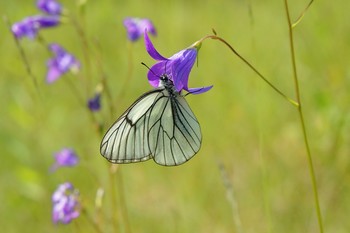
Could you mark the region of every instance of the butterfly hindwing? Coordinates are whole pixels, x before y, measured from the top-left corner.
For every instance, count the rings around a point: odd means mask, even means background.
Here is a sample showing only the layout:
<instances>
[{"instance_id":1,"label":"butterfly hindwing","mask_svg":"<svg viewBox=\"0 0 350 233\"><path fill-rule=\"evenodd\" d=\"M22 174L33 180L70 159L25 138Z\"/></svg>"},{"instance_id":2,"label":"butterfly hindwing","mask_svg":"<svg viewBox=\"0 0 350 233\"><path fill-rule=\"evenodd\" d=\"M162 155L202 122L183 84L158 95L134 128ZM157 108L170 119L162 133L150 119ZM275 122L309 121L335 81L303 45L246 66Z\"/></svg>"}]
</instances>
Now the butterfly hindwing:
<instances>
[{"instance_id":1,"label":"butterfly hindwing","mask_svg":"<svg viewBox=\"0 0 350 233\"><path fill-rule=\"evenodd\" d=\"M195 155L199 151L201 144L201 133L200 126L195 116L183 96L177 95L178 96L168 97L160 113L162 114L155 123L150 121L149 134L148 134L150 150L154 156L155 163L168 166L179 165L187 161ZM155 106L152 111L157 111L159 113Z\"/></svg>"}]
</instances>

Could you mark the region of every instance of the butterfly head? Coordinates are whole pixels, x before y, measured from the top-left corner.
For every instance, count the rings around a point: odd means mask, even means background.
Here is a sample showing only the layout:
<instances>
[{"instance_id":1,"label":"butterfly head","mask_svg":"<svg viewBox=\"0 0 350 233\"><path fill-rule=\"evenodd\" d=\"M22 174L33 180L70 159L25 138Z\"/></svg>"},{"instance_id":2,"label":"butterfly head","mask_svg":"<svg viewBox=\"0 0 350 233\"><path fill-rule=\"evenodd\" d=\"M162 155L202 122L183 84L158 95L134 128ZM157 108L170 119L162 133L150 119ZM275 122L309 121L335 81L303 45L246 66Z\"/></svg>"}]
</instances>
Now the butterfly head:
<instances>
[{"instance_id":1,"label":"butterfly head","mask_svg":"<svg viewBox=\"0 0 350 233\"><path fill-rule=\"evenodd\" d=\"M169 95L175 97L179 95L179 92L176 91L173 81L167 74L164 74L159 77L160 79L159 87L162 87L166 89L169 93Z\"/></svg>"},{"instance_id":2,"label":"butterfly head","mask_svg":"<svg viewBox=\"0 0 350 233\"><path fill-rule=\"evenodd\" d=\"M164 74L159 77L160 79L160 85L166 87L170 87L170 88L174 86L173 82L170 77L166 74Z\"/></svg>"}]
</instances>

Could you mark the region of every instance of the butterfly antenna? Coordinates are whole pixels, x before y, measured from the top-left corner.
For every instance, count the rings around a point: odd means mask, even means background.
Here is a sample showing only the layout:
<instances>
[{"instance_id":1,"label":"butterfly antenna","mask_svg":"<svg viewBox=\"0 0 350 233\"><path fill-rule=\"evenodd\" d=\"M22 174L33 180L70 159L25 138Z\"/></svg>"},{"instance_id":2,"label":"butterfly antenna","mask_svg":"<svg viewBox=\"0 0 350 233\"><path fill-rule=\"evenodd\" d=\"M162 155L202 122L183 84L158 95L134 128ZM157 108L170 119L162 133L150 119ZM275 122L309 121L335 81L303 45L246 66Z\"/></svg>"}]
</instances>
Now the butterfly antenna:
<instances>
[{"instance_id":1,"label":"butterfly antenna","mask_svg":"<svg viewBox=\"0 0 350 233\"><path fill-rule=\"evenodd\" d=\"M166 61L165 64L165 74L167 74L167 65L168 61Z\"/></svg>"},{"instance_id":2,"label":"butterfly antenna","mask_svg":"<svg viewBox=\"0 0 350 233\"><path fill-rule=\"evenodd\" d=\"M151 68L143 62L140 63L143 65L157 77L161 77L159 75L155 74Z\"/></svg>"}]
</instances>

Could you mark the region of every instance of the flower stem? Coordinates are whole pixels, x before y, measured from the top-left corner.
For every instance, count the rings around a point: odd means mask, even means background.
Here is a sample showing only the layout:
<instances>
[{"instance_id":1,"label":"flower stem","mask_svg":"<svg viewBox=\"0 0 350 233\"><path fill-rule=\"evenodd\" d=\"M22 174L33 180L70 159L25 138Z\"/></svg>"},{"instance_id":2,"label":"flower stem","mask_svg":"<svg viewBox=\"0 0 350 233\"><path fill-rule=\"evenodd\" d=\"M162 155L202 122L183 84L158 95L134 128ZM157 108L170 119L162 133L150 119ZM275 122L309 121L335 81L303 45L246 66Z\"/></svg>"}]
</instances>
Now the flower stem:
<instances>
[{"instance_id":1,"label":"flower stem","mask_svg":"<svg viewBox=\"0 0 350 233\"><path fill-rule=\"evenodd\" d=\"M126 78L123 84L122 85L121 91L118 97L119 100L123 98L124 97L126 88L129 84L132 78L133 70L133 53L132 49L133 45L132 43L128 42L127 46L128 54L128 68Z\"/></svg>"},{"instance_id":2,"label":"flower stem","mask_svg":"<svg viewBox=\"0 0 350 233\"><path fill-rule=\"evenodd\" d=\"M85 78L84 83L86 91L86 97L88 97L91 91L91 87L90 85L92 80L91 75L91 65L90 52L90 48L86 34L84 30L85 25L84 24L84 16L83 14L79 15L81 24L74 18L72 16L70 19L82 43L81 42L85 69Z\"/></svg>"},{"instance_id":3,"label":"flower stem","mask_svg":"<svg viewBox=\"0 0 350 233\"><path fill-rule=\"evenodd\" d=\"M312 4L313 2L313 0L311 0L306 7L302 12L295 22L292 24L292 28L293 28L299 24L303 18L306 12Z\"/></svg>"},{"instance_id":4,"label":"flower stem","mask_svg":"<svg viewBox=\"0 0 350 233\"><path fill-rule=\"evenodd\" d=\"M218 165L220 171L222 176L222 180L225 188L226 190L226 195L227 201L228 201L232 211L233 222L234 222L236 232L238 233L242 233L244 232L243 229L242 224L239 213L238 204L235 195L233 186L229 179L229 177L225 168L222 162L219 162Z\"/></svg>"},{"instance_id":5,"label":"flower stem","mask_svg":"<svg viewBox=\"0 0 350 233\"><path fill-rule=\"evenodd\" d=\"M102 92L106 93L107 100L108 102L107 106L109 107L109 112L110 118L113 118L114 113L115 113L114 109L113 100L107 80L107 75L104 70L103 66L102 55L102 49L99 42L96 40L95 39L94 44L95 46L97 51L95 56L96 58L96 65L99 72L100 79L100 83L102 86Z\"/></svg>"},{"instance_id":6,"label":"flower stem","mask_svg":"<svg viewBox=\"0 0 350 233\"><path fill-rule=\"evenodd\" d=\"M288 4L288 0L285 0L285 7L287 19L289 30L289 37L292 62L293 74L295 87L295 91L298 104L298 110L304 141L308 159L309 171L312 183L315 203L320 233L323 233L323 225L322 218L319 201L317 185L315 173L313 164L312 157L307 135L305 122L303 114L301 99L300 94L300 89L298 80L296 62L295 57L295 53L293 35L293 28L295 24L292 25L289 12ZM309 7L312 2L309 5L306 9Z\"/></svg>"},{"instance_id":7,"label":"flower stem","mask_svg":"<svg viewBox=\"0 0 350 233\"><path fill-rule=\"evenodd\" d=\"M220 37L216 35L209 35L204 37L198 42L201 42L208 38L218 40L223 43L237 56L247 65L266 83L279 94L289 102L295 106L299 107L298 106L298 102L297 102L292 99L288 97L274 85L263 76L255 67L237 52L227 41Z\"/></svg>"},{"instance_id":8,"label":"flower stem","mask_svg":"<svg viewBox=\"0 0 350 233\"><path fill-rule=\"evenodd\" d=\"M118 228L120 221L119 221L117 205L116 194L116 172L118 168L118 165L114 164L111 164L109 172L109 178L111 191L110 196L111 194L112 215L112 219L111 219L114 231L114 232L118 232Z\"/></svg>"},{"instance_id":9,"label":"flower stem","mask_svg":"<svg viewBox=\"0 0 350 233\"><path fill-rule=\"evenodd\" d=\"M125 232L127 233L131 233L131 228L129 222L128 214L125 197L125 193L123 179L122 172L120 168L118 171L118 180L117 184L119 189L119 194L120 200L121 206L120 204L121 213L123 217L123 221L125 228Z\"/></svg>"},{"instance_id":10,"label":"flower stem","mask_svg":"<svg viewBox=\"0 0 350 233\"><path fill-rule=\"evenodd\" d=\"M29 62L25 54L24 50L21 45L18 39L13 35L14 40L19 51L27 72L30 78L31 78L35 88L40 98L40 91L37 79L33 73L30 66ZM3 17L3 19L8 28L12 35L11 27L11 23L5 14Z\"/></svg>"},{"instance_id":11,"label":"flower stem","mask_svg":"<svg viewBox=\"0 0 350 233\"><path fill-rule=\"evenodd\" d=\"M82 211L82 214L86 217L87 221L88 222L90 223L92 228L93 228L95 232L100 233L102 233L103 232L99 225L97 224L96 223L94 219L88 212L85 208L82 208L81 213ZM81 228L80 230L77 232L81 232Z\"/></svg>"},{"instance_id":12,"label":"flower stem","mask_svg":"<svg viewBox=\"0 0 350 233\"><path fill-rule=\"evenodd\" d=\"M86 111L87 112L91 122L98 135L100 134L100 125L97 119L92 111L90 111L86 105L86 101L84 99L81 95L79 89L73 82L73 81L68 78L64 80L75 96L80 106L83 107L84 111Z\"/></svg>"}]
</instances>

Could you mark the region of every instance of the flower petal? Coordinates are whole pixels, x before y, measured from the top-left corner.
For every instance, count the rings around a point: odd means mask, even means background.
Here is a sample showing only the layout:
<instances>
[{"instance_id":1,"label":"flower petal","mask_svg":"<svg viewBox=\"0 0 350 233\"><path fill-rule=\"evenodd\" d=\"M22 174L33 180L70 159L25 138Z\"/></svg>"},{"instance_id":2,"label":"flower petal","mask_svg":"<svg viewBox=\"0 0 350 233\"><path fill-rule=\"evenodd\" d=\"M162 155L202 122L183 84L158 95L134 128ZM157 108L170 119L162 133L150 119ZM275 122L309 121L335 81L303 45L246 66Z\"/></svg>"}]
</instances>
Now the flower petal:
<instances>
[{"instance_id":1,"label":"flower petal","mask_svg":"<svg viewBox=\"0 0 350 233\"><path fill-rule=\"evenodd\" d=\"M61 166L75 166L78 162L79 160L76 154L73 149L67 148L63 148L63 149L58 152L57 152L54 154L57 165L58 164Z\"/></svg>"},{"instance_id":2,"label":"flower petal","mask_svg":"<svg viewBox=\"0 0 350 233\"><path fill-rule=\"evenodd\" d=\"M165 74L165 65L166 61L162 61L152 66L148 72L148 80L150 84L154 87L159 87L160 81L160 76L164 74Z\"/></svg>"},{"instance_id":3,"label":"flower petal","mask_svg":"<svg viewBox=\"0 0 350 233\"><path fill-rule=\"evenodd\" d=\"M128 17L124 19L123 23L127 31L127 35L130 41L135 41L140 37L140 33L138 29L137 25L135 21L135 19Z\"/></svg>"},{"instance_id":4,"label":"flower petal","mask_svg":"<svg viewBox=\"0 0 350 233\"><path fill-rule=\"evenodd\" d=\"M140 22L140 28L142 31L143 34L144 32L145 29L153 35L156 36L157 34L156 30L151 20L150 20L146 18L145 19L141 19Z\"/></svg>"},{"instance_id":5,"label":"flower petal","mask_svg":"<svg viewBox=\"0 0 350 233\"><path fill-rule=\"evenodd\" d=\"M75 58L73 57L74 56L68 53L65 53L63 56L59 57L58 62L59 69L64 73L68 71L73 64L75 64Z\"/></svg>"},{"instance_id":6,"label":"flower petal","mask_svg":"<svg viewBox=\"0 0 350 233\"><path fill-rule=\"evenodd\" d=\"M149 54L153 59L162 61L163 60L169 60L158 53L158 52L153 45L148 35L147 30L146 28L144 35L144 38L146 49Z\"/></svg>"},{"instance_id":7,"label":"flower petal","mask_svg":"<svg viewBox=\"0 0 350 233\"><path fill-rule=\"evenodd\" d=\"M51 167L50 171L53 172L60 167L68 166L69 167L77 165L79 161L79 159L77 155L74 151L73 149L67 148L63 148L63 149L55 153L54 152L55 162Z\"/></svg>"},{"instance_id":8,"label":"flower petal","mask_svg":"<svg viewBox=\"0 0 350 233\"><path fill-rule=\"evenodd\" d=\"M39 28L42 28L53 27L59 24L60 22L60 18L57 16L45 16L37 15L32 17L32 22L33 20L35 27L37 24Z\"/></svg>"},{"instance_id":9,"label":"flower petal","mask_svg":"<svg viewBox=\"0 0 350 233\"><path fill-rule=\"evenodd\" d=\"M197 50L193 48L194 49L189 49L183 50L176 54L171 57L170 60L173 60L172 66L172 76L176 90L179 92L183 89L188 87L188 80L190 72L193 66L196 59L197 54Z\"/></svg>"},{"instance_id":10,"label":"flower petal","mask_svg":"<svg viewBox=\"0 0 350 233\"><path fill-rule=\"evenodd\" d=\"M210 86L209 86L198 88L186 88L185 90L192 94L200 94L208 91L214 86L212 85Z\"/></svg>"},{"instance_id":11,"label":"flower petal","mask_svg":"<svg viewBox=\"0 0 350 233\"><path fill-rule=\"evenodd\" d=\"M98 93L93 97L88 100L88 108L93 112L99 111L101 107L101 95L102 94Z\"/></svg>"},{"instance_id":12,"label":"flower petal","mask_svg":"<svg viewBox=\"0 0 350 233\"><path fill-rule=\"evenodd\" d=\"M17 39L19 39L26 36L27 37L31 39L35 38L39 29L43 28L52 27L58 25L60 22L58 17L53 16L49 16L35 15L36 16L31 16L24 19L23 20L12 25L11 30Z\"/></svg>"},{"instance_id":13,"label":"flower petal","mask_svg":"<svg viewBox=\"0 0 350 233\"><path fill-rule=\"evenodd\" d=\"M62 7L57 1L53 0L38 0L37 3L37 5L38 9L50 15L60 15L62 11Z\"/></svg>"},{"instance_id":14,"label":"flower petal","mask_svg":"<svg viewBox=\"0 0 350 233\"><path fill-rule=\"evenodd\" d=\"M36 36L38 29L35 27L34 27L32 23L27 20L23 20L25 21L18 22L12 25L11 30L14 35L17 39L19 39L25 36L26 36L31 39L34 39Z\"/></svg>"},{"instance_id":15,"label":"flower petal","mask_svg":"<svg viewBox=\"0 0 350 233\"><path fill-rule=\"evenodd\" d=\"M60 54L64 54L65 52L65 51L59 44L55 43L52 43L48 45L48 48L56 55L54 56L59 56Z\"/></svg>"},{"instance_id":16,"label":"flower petal","mask_svg":"<svg viewBox=\"0 0 350 233\"><path fill-rule=\"evenodd\" d=\"M47 83L51 84L52 83L58 79L62 74L62 73L55 62L55 60L51 59L48 62L48 70L46 78Z\"/></svg>"},{"instance_id":17,"label":"flower petal","mask_svg":"<svg viewBox=\"0 0 350 233\"><path fill-rule=\"evenodd\" d=\"M60 45L53 43L49 44L48 48L54 53L54 57L47 62L48 71L47 75L47 79L48 83L52 83L54 81L62 75L69 71L76 72L80 69L80 62L71 54L65 51Z\"/></svg>"}]
</instances>

